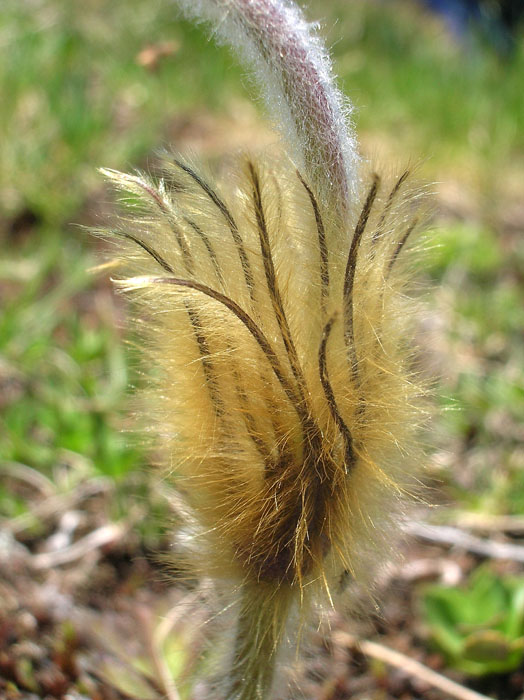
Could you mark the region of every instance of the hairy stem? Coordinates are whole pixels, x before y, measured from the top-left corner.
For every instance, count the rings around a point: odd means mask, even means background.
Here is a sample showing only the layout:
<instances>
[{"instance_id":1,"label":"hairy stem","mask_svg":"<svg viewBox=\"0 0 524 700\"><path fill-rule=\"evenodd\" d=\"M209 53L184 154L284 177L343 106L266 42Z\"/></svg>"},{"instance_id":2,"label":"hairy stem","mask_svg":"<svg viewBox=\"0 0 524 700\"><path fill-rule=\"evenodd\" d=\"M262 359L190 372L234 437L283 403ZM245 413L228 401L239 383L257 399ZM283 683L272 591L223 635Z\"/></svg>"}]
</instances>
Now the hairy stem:
<instances>
[{"instance_id":1,"label":"hairy stem","mask_svg":"<svg viewBox=\"0 0 524 700\"><path fill-rule=\"evenodd\" d=\"M225 700L262 700L269 696L274 679L276 663L277 650L284 632L290 597L284 589L268 585L245 583L242 590L231 668L227 680Z\"/></svg>"},{"instance_id":2,"label":"hairy stem","mask_svg":"<svg viewBox=\"0 0 524 700\"><path fill-rule=\"evenodd\" d=\"M296 164L305 172L314 189L328 205L343 213L356 193L358 186L358 161L356 140L349 122L349 105L334 84L331 63L320 41L297 7L288 0L177 0L188 16L210 22L215 36L222 42L230 45L239 53L244 63L250 65L262 87L270 115L282 131Z\"/></svg>"}]
</instances>

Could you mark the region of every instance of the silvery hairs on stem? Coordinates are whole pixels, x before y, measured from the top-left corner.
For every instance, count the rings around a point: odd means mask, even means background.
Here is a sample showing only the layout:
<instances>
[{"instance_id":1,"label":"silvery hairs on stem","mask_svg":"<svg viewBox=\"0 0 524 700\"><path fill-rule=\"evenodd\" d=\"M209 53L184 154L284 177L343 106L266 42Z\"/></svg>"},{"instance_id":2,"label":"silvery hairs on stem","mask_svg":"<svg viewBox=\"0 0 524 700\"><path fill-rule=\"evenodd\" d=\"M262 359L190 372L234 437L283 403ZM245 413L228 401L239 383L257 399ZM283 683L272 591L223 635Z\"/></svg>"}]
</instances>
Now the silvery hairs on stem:
<instances>
[{"instance_id":1,"label":"silvery hairs on stem","mask_svg":"<svg viewBox=\"0 0 524 700\"><path fill-rule=\"evenodd\" d=\"M321 188L325 197L333 190L337 191L338 205L347 198L354 198L358 190L358 158L355 137L350 126L351 106L334 84L330 60L312 25L307 23L297 6L284 0L177 0L188 18L207 21L212 28L213 36L220 42L229 44L235 49L244 63L250 66L260 85L272 120L282 134L290 156L297 167L305 172L317 189Z\"/></svg>"},{"instance_id":2,"label":"silvery hairs on stem","mask_svg":"<svg viewBox=\"0 0 524 700\"><path fill-rule=\"evenodd\" d=\"M425 412L421 407L422 388L413 367L413 321L416 302L407 294L412 266L406 264L404 250L418 225L417 195L405 170L388 180L375 173L361 174L346 103L333 85L330 63L317 36L293 4L279 0L180 0L187 14L207 21L219 39L233 44L254 70L264 88L273 119L283 126L282 155L242 156L228 176L218 183L198 166L175 155L167 164L162 178L103 171L125 195L126 209L115 231L104 234L118 246L115 284L132 298L138 349L147 380L142 391L144 413L164 456L166 477L181 497L188 566L194 575L211 579L236 617L233 635L224 635L224 669L208 696L214 700L261 700L271 695L279 649L311 616L313 602L333 606L349 579L371 590L375 573L392 538L393 526L422 461L416 437Z\"/></svg>"}]
</instances>

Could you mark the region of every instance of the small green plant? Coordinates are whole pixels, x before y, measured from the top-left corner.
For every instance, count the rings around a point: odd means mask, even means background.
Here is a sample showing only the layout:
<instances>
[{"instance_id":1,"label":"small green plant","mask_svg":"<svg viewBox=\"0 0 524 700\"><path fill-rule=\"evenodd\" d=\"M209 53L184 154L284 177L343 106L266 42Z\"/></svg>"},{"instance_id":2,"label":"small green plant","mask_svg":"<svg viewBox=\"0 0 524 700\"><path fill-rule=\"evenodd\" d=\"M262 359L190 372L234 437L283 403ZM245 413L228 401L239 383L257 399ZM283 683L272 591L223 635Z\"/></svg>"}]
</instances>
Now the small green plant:
<instances>
[{"instance_id":1,"label":"small green plant","mask_svg":"<svg viewBox=\"0 0 524 700\"><path fill-rule=\"evenodd\" d=\"M468 674L477 676L510 671L518 667L524 659L524 578L498 575L482 566L474 572L465 586L457 587L432 586L425 591L423 599L423 610L433 641L445 655L450 665Z\"/></svg>"}]
</instances>

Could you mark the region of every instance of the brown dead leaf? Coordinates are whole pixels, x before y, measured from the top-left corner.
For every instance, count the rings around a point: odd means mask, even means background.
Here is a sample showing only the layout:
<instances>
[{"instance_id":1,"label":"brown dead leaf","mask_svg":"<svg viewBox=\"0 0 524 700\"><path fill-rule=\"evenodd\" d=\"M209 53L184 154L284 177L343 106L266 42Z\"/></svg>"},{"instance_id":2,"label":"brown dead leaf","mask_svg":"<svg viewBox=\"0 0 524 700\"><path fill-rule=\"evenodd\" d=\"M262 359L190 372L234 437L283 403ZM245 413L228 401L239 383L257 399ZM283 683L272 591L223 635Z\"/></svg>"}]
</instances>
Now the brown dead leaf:
<instances>
[{"instance_id":1,"label":"brown dead leaf","mask_svg":"<svg viewBox=\"0 0 524 700\"><path fill-rule=\"evenodd\" d=\"M149 45L143 48L136 56L136 63L152 73L157 70L162 60L175 54L179 51L180 47L179 42L173 41L166 41Z\"/></svg>"}]
</instances>

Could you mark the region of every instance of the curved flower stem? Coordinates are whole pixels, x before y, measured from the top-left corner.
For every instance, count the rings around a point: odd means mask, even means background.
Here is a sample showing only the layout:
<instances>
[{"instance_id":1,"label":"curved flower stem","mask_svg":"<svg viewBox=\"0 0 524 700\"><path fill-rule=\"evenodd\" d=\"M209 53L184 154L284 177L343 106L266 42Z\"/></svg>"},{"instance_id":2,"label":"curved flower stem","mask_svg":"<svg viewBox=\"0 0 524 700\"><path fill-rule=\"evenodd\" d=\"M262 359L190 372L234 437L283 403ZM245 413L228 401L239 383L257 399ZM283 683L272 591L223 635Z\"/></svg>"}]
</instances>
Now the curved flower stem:
<instances>
[{"instance_id":1,"label":"curved flower stem","mask_svg":"<svg viewBox=\"0 0 524 700\"><path fill-rule=\"evenodd\" d=\"M356 140L349 122L350 107L334 84L331 63L321 43L297 7L287 0L177 0L187 15L211 23L214 35L222 42L231 45L251 67L262 87L271 117L282 131L297 166L304 171L319 196L330 207L334 207L343 214L358 188L358 159Z\"/></svg>"}]
</instances>

